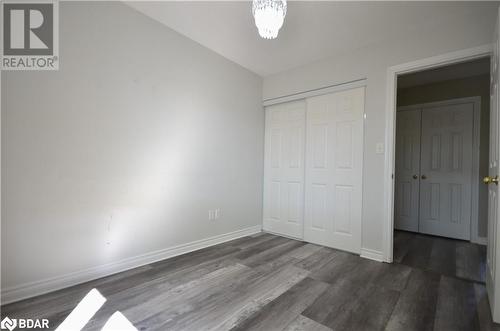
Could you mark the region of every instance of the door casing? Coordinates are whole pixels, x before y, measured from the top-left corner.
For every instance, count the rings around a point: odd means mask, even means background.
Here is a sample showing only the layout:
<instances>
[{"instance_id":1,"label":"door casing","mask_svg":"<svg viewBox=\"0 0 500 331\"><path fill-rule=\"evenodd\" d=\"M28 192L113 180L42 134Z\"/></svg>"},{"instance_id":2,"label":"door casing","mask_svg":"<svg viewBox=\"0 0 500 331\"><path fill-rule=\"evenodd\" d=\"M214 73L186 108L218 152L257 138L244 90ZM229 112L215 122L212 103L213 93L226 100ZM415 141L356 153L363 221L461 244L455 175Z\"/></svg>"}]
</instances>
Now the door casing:
<instances>
[{"instance_id":1,"label":"door casing","mask_svg":"<svg viewBox=\"0 0 500 331\"><path fill-rule=\"evenodd\" d=\"M491 44L485 45L440 55L397 65L387 68L387 75L386 106L385 146L384 193L384 222L382 250L384 262L393 263L393 243L394 221L394 180L395 158L395 132L397 84L397 78L399 75L421 71L474 60L491 56L493 48Z\"/></svg>"}]
</instances>

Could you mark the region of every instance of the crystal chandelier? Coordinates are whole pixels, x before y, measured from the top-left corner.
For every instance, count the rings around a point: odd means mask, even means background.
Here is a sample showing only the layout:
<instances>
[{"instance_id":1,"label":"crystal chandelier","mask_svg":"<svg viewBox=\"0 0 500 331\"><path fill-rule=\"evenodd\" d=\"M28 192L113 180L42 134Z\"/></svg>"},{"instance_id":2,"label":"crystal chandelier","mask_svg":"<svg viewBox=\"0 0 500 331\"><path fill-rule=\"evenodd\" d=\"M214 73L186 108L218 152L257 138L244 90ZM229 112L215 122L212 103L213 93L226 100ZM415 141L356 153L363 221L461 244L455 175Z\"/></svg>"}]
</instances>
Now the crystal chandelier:
<instances>
[{"instance_id":1,"label":"crystal chandelier","mask_svg":"<svg viewBox=\"0 0 500 331\"><path fill-rule=\"evenodd\" d=\"M269 39L276 39L279 30L283 25L287 7L286 0L253 0L252 11L259 34L262 38Z\"/></svg>"}]
</instances>

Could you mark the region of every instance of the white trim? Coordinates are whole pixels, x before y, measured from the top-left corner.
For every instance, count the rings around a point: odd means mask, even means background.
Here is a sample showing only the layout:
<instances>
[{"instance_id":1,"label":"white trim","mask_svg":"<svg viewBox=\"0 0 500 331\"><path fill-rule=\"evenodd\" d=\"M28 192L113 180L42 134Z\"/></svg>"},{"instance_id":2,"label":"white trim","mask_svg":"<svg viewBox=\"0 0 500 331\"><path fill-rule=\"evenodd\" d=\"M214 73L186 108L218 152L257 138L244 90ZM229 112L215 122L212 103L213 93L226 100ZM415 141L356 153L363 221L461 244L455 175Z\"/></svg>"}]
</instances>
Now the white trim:
<instances>
[{"instance_id":1,"label":"white trim","mask_svg":"<svg viewBox=\"0 0 500 331\"><path fill-rule=\"evenodd\" d=\"M470 103L474 103L474 110L480 110L481 100L481 96L471 96L473 97L468 97L449 99L440 101L430 102L415 104L404 106L397 107L397 111L403 111L419 109L424 108L433 108L442 106L446 106L459 104ZM480 107L476 109L476 106Z\"/></svg>"},{"instance_id":2,"label":"white trim","mask_svg":"<svg viewBox=\"0 0 500 331\"><path fill-rule=\"evenodd\" d=\"M486 246L487 244L487 237L480 237L478 236L474 242L475 243L477 244Z\"/></svg>"},{"instance_id":3,"label":"white trim","mask_svg":"<svg viewBox=\"0 0 500 331\"><path fill-rule=\"evenodd\" d=\"M479 185L482 185L482 181L479 170L480 166L480 138L481 106L481 97L476 97L474 102L473 135L473 164L472 173L473 177L471 215L472 215L471 222L471 235L470 240L474 243L479 243Z\"/></svg>"},{"instance_id":4,"label":"white trim","mask_svg":"<svg viewBox=\"0 0 500 331\"><path fill-rule=\"evenodd\" d=\"M384 176L384 219L383 242L383 255L386 262L392 263L393 259L393 230L394 226L393 214L393 210L394 187L393 178L395 163L395 157L394 153L395 147L395 123L397 84L397 76L406 73L414 72L443 66L451 64L465 62L484 57L490 56L492 51L492 44L472 48L458 51L403 64L393 66L388 68L387 73L386 110L386 118L385 141L386 148Z\"/></svg>"},{"instance_id":5,"label":"white trim","mask_svg":"<svg viewBox=\"0 0 500 331\"><path fill-rule=\"evenodd\" d=\"M366 248L361 248L360 251L360 257L380 262L384 262L384 257L382 252L380 251L370 249ZM294 240L303 241L302 239L289 236L279 233L277 233L263 229L263 232L287 238ZM327 247L329 246L321 245L320 246Z\"/></svg>"},{"instance_id":6,"label":"white trim","mask_svg":"<svg viewBox=\"0 0 500 331\"><path fill-rule=\"evenodd\" d=\"M480 126L481 104L481 97L479 96L472 97L458 98L434 102L416 104L412 105L397 107L397 111L405 111L419 109L430 108L460 104L471 103L473 104L473 150L472 175L471 198L471 212L470 235L470 241L474 243L479 243L480 241L478 233L479 213L479 186L483 183L479 176L480 156Z\"/></svg>"},{"instance_id":7,"label":"white trim","mask_svg":"<svg viewBox=\"0 0 500 331\"><path fill-rule=\"evenodd\" d=\"M51 278L24 284L9 288L3 289L1 295L2 301L2 305L69 287L86 282L128 270L173 257L222 243L239 238L255 234L262 231L262 225L255 226L216 236L191 242L129 258L103 265L82 270Z\"/></svg>"},{"instance_id":8,"label":"white trim","mask_svg":"<svg viewBox=\"0 0 500 331\"><path fill-rule=\"evenodd\" d=\"M380 262L384 262L384 257L382 252L366 248L361 248L361 252L360 256L367 259L374 260Z\"/></svg>"},{"instance_id":9,"label":"white trim","mask_svg":"<svg viewBox=\"0 0 500 331\"><path fill-rule=\"evenodd\" d=\"M359 79L353 81L332 85L324 87L302 92L300 92L289 95L279 97L263 100L263 105L264 107L287 102L294 101L320 95L328 94L345 90L354 89L354 88L363 87L367 85L367 79Z\"/></svg>"},{"instance_id":10,"label":"white trim","mask_svg":"<svg viewBox=\"0 0 500 331\"><path fill-rule=\"evenodd\" d=\"M264 228L263 227L262 232L278 236L283 237L294 240L299 241L304 241L303 238L295 237L291 236L281 233L275 232Z\"/></svg>"}]
</instances>

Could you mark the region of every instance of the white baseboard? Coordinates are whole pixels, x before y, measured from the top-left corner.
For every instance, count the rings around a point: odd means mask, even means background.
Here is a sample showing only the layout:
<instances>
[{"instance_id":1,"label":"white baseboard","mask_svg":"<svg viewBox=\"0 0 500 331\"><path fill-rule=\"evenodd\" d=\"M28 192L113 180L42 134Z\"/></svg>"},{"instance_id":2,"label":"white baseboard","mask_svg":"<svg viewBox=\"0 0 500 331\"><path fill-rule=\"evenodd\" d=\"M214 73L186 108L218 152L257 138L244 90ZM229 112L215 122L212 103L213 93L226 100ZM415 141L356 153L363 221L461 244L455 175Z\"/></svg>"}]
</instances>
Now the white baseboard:
<instances>
[{"instance_id":1,"label":"white baseboard","mask_svg":"<svg viewBox=\"0 0 500 331\"><path fill-rule=\"evenodd\" d=\"M382 252L366 248L361 248L361 252L360 256L364 258L373 260L377 261L382 262L384 261L383 254Z\"/></svg>"},{"instance_id":2,"label":"white baseboard","mask_svg":"<svg viewBox=\"0 0 500 331\"><path fill-rule=\"evenodd\" d=\"M477 237L472 239L471 242L474 243L481 245L487 245L487 237L478 237L480 236Z\"/></svg>"},{"instance_id":3,"label":"white baseboard","mask_svg":"<svg viewBox=\"0 0 500 331\"><path fill-rule=\"evenodd\" d=\"M294 240L303 241L303 238L300 238L287 235L279 233L263 228L262 230L263 232L278 236L279 236Z\"/></svg>"},{"instance_id":4,"label":"white baseboard","mask_svg":"<svg viewBox=\"0 0 500 331\"><path fill-rule=\"evenodd\" d=\"M1 303L2 305L25 299L65 288L96 279L152 263L194 251L225 242L246 236L252 235L262 231L262 225L255 226L216 236L164 249L159 250L107 264L86 269L43 280L28 283L1 290Z\"/></svg>"}]
</instances>

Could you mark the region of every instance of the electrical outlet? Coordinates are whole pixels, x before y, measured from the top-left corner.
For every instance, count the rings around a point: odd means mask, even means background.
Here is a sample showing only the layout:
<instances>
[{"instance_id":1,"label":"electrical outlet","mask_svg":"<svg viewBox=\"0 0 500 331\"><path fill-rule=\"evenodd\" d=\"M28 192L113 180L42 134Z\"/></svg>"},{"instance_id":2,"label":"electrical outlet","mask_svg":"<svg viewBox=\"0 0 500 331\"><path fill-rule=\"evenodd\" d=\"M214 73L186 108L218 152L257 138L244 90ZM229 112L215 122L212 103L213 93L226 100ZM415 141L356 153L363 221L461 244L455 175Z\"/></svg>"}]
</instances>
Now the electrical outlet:
<instances>
[{"instance_id":1,"label":"electrical outlet","mask_svg":"<svg viewBox=\"0 0 500 331\"><path fill-rule=\"evenodd\" d=\"M221 215L221 211L220 208L216 208L218 209L212 209L208 211L208 220L211 221L219 219Z\"/></svg>"}]
</instances>

